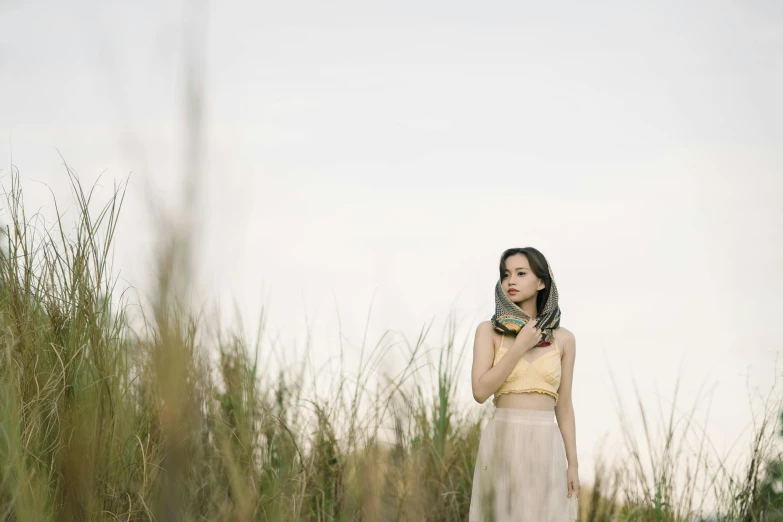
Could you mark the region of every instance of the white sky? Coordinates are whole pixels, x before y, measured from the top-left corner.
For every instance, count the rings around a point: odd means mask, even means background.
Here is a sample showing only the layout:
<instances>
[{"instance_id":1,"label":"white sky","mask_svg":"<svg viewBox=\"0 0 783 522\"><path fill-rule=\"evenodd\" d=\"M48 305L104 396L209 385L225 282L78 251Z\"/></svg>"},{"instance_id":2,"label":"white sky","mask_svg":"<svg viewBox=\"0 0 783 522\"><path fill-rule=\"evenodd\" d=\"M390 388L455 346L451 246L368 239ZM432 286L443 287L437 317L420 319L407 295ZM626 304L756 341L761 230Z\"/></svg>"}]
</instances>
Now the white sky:
<instances>
[{"instance_id":1,"label":"white sky","mask_svg":"<svg viewBox=\"0 0 783 522\"><path fill-rule=\"evenodd\" d=\"M750 394L766 394L780 371L773 366L780 347L783 285L780 202L783 192L783 4L772 2L606 2L602 5L505 2L338 2L209 4L205 34L207 129L200 288L230 309L235 298L250 331L264 301L271 308L270 324L288 350L302 351L305 311L314 336L313 359L317 365L338 352L335 301L348 339L358 346L374 291L370 345L388 328L404 332L411 341L432 318L441 326L452 306L460 317L462 337L469 337L460 393L468 408L481 409L469 396L472 335L477 323L492 316L498 257L507 247L533 245L548 256L561 294L562 324L576 334L578 347L574 384L578 452L583 484L591 482L593 459L603 438L620 440L610 369L635 420L634 378L648 410L669 409L679 371L678 409L685 414L698 399L697 413L719 453L744 452L751 429ZM143 190L148 183L164 206L173 208L181 202L183 5L163 2L28 2L0 5L0 163L5 187L11 160L20 170L29 211L51 205L50 185L61 205L72 200L58 150L90 188L102 171L100 203L109 199L113 183L133 172L117 235L115 269L127 283L148 291L154 234ZM436 347L440 326L430 340Z\"/></svg>"}]
</instances>

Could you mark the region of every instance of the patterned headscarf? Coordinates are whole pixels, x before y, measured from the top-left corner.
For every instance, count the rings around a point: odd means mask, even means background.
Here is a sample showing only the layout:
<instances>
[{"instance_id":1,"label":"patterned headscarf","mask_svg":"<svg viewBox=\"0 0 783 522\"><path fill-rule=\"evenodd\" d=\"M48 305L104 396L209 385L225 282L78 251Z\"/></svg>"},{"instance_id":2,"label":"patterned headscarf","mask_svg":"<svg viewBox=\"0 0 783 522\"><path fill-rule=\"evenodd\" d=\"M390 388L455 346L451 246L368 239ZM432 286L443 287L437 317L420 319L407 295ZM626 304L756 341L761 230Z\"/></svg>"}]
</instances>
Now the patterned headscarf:
<instances>
[{"instance_id":1,"label":"patterned headscarf","mask_svg":"<svg viewBox=\"0 0 783 522\"><path fill-rule=\"evenodd\" d=\"M516 336L521 329L531 318L517 305L511 301L502 289L501 280L498 280L495 289L495 314L491 317L491 322L495 330L501 333ZM543 332L542 340L537 346L548 346L552 340L552 330L558 328L561 314L558 302L558 293L552 270L547 261L547 266L551 280L551 285L549 295L543 309L539 315L539 320L537 325Z\"/></svg>"}]
</instances>

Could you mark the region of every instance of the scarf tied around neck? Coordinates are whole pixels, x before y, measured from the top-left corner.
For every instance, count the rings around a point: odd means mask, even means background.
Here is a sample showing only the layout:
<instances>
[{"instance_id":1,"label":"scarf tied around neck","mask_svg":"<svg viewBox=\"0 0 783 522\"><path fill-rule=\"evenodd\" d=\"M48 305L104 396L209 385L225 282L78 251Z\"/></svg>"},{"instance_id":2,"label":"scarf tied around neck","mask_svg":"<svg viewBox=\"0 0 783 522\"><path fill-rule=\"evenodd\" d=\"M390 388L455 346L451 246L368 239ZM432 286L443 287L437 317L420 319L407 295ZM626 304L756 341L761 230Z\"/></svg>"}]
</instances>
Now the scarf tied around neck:
<instances>
[{"instance_id":1,"label":"scarf tied around neck","mask_svg":"<svg viewBox=\"0 0 783 522\"><path fill-rule=\"evenodd\" d=\"M491 319L492 327L500 333L515 337L531 318L517 304L513 303L503 290L500 278L495 287L495 312ZM539 314L538 328L543 332L542 340L535 347L549 346L553 337L552 330L559 327L561 313L558 303L558 293L551 267L547 261L547 266L551 281L551 287L547 300Z\"/></svg>"}]
</instances>

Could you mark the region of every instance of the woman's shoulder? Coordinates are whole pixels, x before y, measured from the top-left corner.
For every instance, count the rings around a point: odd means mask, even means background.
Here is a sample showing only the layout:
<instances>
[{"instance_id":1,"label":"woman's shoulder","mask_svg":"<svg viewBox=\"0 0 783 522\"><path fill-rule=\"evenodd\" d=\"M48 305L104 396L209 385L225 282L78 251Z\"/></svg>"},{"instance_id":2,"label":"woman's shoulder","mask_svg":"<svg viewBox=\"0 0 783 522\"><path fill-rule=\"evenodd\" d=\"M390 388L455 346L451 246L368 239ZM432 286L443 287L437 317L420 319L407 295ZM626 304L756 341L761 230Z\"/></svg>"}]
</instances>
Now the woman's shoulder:
<instances>
[{"instance_id":1,"label":"woman's shoulder","mask_svg":"<svg viewBox=\"0 0 783 522\"><path fill-rule=\"evenodd\" d=\"M555 338L558 342L558 344L566 344L573 345L575 340L575 336L573 332L561 326L553 331Z\"/></svg>"},{"instance_id":2,"label":"woman's shoulder","mask_svg":"<svg viewBox=\"0 0 783 522\"><path fill-rule=\"evenodd\" d=\"M500 337L500 333L496 331L491 320L486 320L479 323L477 330L482 331L488 334L495 336Z\"/></svg>"},{"instance_id":3,"label":"woman's shoulder","mask_svg":"<svg viewBox=\"0 0 783 522\"><path fill-rule=\"evenodd\" d=\"M494 328L492 323L490 320L486 320L479 323L476 331L478 336L480 334L484 336L489 336L493 338L498 335Z\"/></svg>"},{"instance_id":4,"label":"woman's shoulder","mask_svg":"<svg viewBox=\"0 0 783 522\"><path fill-rule=\"evenodd\" d=\"M485 335L489 335L492 339L495 350L496 350L502 341L502 334L496 330L493 325L491 320L485 320L478 324L477 331L482 331Z\"/></svg>"},{"instance_id":5,"label":"woman's shoulder","mask_svg":"<svg viewBox=\"0 0 783 522\"><path fill-rule=\"evenodd\" d=\"M490 320L487 320L480 322L477 327L477 332L481 332L486 335L489 334L494 331L494 329Z\"/></svg>"},{"instance_id":6,"label":"woman's shoulder","mask_svg":"<svg viewBox=\"0 0 783 522\"><path fill-rule=\"evenodd\" d=\"M576 339L573 332L567 328L561 326L554 330L555 334L555 338L564 340L564 341L568 340L568 341Z\"/></svg>"},{"instance_id":7,"label":"woman's shoulder","mask_svg":"<svg viewBox=\"0 0 783 522\"><path fill-rule=\"evenodd\" d=\"M495 329L491 320L486 320L481 322L480 322L478 326L478 330L482 330L486 332L489 332L498 336L499 337L502 335L496 330Z\"/></svg>"}]
</instances>

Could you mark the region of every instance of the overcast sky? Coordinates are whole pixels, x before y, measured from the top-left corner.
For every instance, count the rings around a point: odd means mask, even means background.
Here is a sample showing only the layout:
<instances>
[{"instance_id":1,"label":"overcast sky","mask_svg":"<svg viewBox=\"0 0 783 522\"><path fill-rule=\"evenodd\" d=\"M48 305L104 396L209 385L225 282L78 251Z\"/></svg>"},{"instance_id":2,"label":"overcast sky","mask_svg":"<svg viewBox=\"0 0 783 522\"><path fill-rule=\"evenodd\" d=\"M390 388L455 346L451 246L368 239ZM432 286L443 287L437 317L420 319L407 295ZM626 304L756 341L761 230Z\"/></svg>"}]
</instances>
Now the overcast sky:
<instances>
[{"instance_id":1,"label":"overcast sky","mask_svg":"<svg viewBox=\"0 0 783 522\"><path fill-rule=\"evenodd\" d=\"M532 245L548 256L561 294L562 325L576 334L578 351L573 388L582 483L591 482L593 459L603 439L620 440L610 371L633 414L635 380L647 408L669 410L679 376L678 411L684 414L698 401L696 416L721 454L750 442L752 397L766 394L781 371L775 365L783 332L783 291L780 199L783 194L783 4L776 2L641 2L565 3L436 1L264 3L227 1L209 4L201 41L205 52L205 183L201 195L200 289L231 309L235 299L250 331L263 302L270 308L270 326L284 346L303 348L306 316L314 335L313 359L317 364L338 353L337 310L349 341L359 345L372 300L370 345L389 327L411 339L433 318L440 326L453 308L468 344L459 395L471 409L481 408L470 395L471 340L477 323L492 316L498 257L505 248ZM19 168L29 210L51 205L50 186L60 202L72 202L59 151L90 187L103 171L99 201L133 171L116 238L115 270L126 283L149 292L154 234L143 187L151 186L162 206L177 207L182 199L183 45L184 4L161 2L26 2L0 5L0 163L6 188L11 160ZM430 346L441 341L438 325Z\"/></svg>"}]
</instances>

